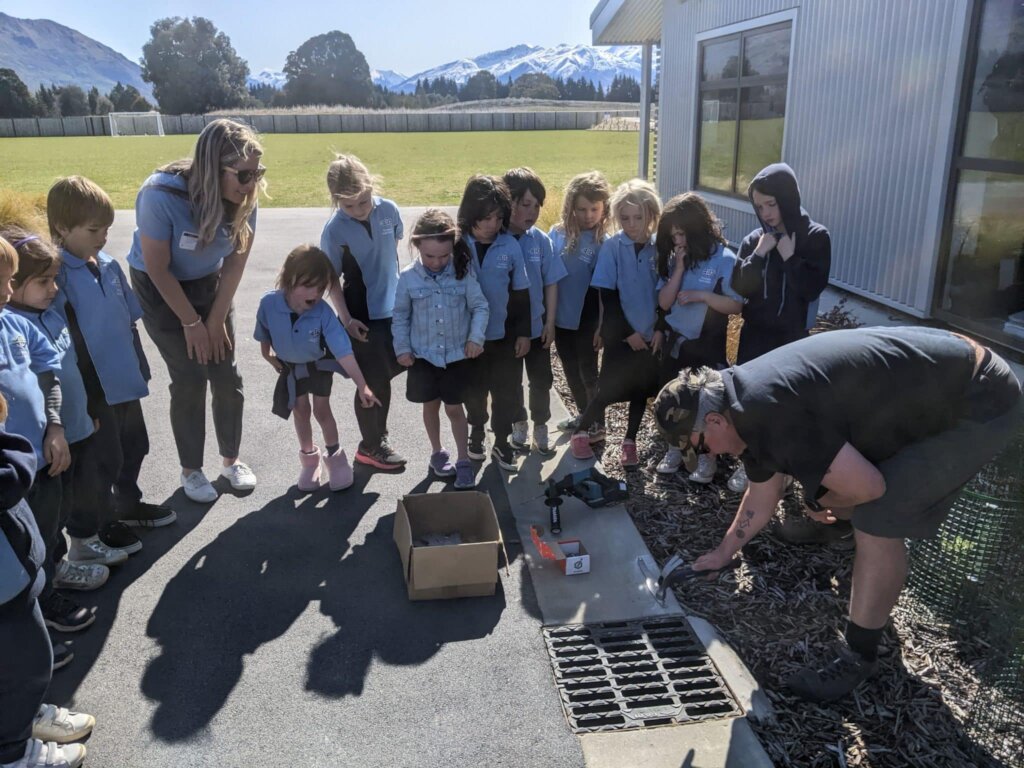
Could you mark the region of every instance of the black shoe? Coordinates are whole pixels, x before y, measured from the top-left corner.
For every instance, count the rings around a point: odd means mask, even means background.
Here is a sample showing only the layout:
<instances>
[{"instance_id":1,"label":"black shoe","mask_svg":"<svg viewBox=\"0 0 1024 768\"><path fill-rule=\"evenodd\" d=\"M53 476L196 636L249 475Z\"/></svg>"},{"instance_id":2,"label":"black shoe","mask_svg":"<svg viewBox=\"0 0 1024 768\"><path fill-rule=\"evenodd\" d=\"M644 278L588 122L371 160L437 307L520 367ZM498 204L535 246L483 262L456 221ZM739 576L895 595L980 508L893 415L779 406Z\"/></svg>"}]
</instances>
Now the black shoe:
<instances>
[{"instance_id":1,"label":"black shoe","mask_svg":"<svg viewBox=\"0 0 1024 768\"><path fill-rule=\"evenodd\" d=\"M798 696L804 699L817 702L829 702L846 696L875 673L878 666L877 660L867 660L844 644L839 647L838 656L819 669L805 668L791 677L787 682L788 687Z\"/></svg>"},{"instance_id":2,"label":"black shoe","mask_svg":"<svg viewBox=\"0 0 1024 768\"><path fill-rule=\"evenodd\" d=\"M485 435L485 431L481 428L474 427L471 431L468 441L467 449L467 453L470 459L477 461L482 461L486 458Z\"/></svg>"},{"instance_id":3,"label":"black shoe","mask_svg":"<svg viewBox=\"0 0 1024 768\"><path fill-rule=\"evenodd\" d=\"M109 547L125 550L129 555L139 552L142 548L142 543L138 536L124 523L117 521L107 524L101 528L98 534L100 541Z\"/></svg>"},{"instance_id":4,"label":"black shoe","mask_svg":"<svg viewBox=\"0 0 1024 768\"><path fill-rule=\"evenodd\" d=\"M52 645L53 653L53 657L52 670L60 669L70 663L74 656L73 652L63 643L58 643Z\"/></svg>"},{"instance_id":5,"label":"black shoe","mask_svg":"<svg viewBox=\"0 0 1024 768\"><path fill-rule=\"evenodd\" d=\"M492 449L491 454L493 459L501 468L511 472L516 472L518 469L515 459L515 450L506 442L504 443L496 443Z\"/></svg>"},{"instance_id":6,"label":"black shoe","mask_svg":"<svg viewBox=\"0 0 1024 768\"><path fill-rule=\"evenodd\" d=\"M157 528L172 524L176 521L176 512L165 505L160 505L139 501L128 511L120 515L120 521L128 526Z\"/></svg>"},{"instance_id":7,"label":"black shoe","mask_svg":"<svg viewBox=\"0 0 1024 768\"><path fill-rule=\"evenodd\" d=\"M788 515L780 522L775 523L771 530L777 538L788 543L803 545L814 544L835 544L853 546L853 530L850 521L841 519L832 524L822 523L805 516Z\"/></svg>"},{"instance_id":8,"label":"black shoe","mask_svg":"<svg viewBox=\"0 0 1024 768\"><path fill-rule=\"evenodd\" d=\"M58 631L68 633L80 631L91 625L95 619L95 615L88 609L79 605L58 592L54 591L46 598L40 601L40 607L46 626Z\"/></svg>"}]
</instances>

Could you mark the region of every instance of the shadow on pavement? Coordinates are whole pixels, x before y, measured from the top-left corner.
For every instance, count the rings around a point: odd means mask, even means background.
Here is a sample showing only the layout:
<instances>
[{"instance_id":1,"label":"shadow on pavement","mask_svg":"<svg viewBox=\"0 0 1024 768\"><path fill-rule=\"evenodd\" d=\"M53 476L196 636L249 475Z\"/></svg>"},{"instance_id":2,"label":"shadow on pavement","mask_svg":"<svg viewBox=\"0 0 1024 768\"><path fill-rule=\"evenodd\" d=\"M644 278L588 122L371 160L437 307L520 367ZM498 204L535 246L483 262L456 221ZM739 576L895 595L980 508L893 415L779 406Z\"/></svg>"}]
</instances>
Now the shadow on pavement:
<instances>
[{"instance_id":1,"label":"shadow on pavement","mask_svg":"<svg viewBox=\"0 0 1024 768\"><path fill-rule=\"evenodd\" d=\"M363 491L368 475L357 473L356 484L341 496L325 490L306 496L293 489L240 519L199 552L168 582L148 623L147 634L161 646L161 654L149 663L141 684L142 693L158 703L150 724L156 738L171 742L185 740L208 725L241 679L245 656L284 634L311 602L321 596L321 584L332 575L348 549L351 534L379 495Z\"/></svg>"}]
</instances>

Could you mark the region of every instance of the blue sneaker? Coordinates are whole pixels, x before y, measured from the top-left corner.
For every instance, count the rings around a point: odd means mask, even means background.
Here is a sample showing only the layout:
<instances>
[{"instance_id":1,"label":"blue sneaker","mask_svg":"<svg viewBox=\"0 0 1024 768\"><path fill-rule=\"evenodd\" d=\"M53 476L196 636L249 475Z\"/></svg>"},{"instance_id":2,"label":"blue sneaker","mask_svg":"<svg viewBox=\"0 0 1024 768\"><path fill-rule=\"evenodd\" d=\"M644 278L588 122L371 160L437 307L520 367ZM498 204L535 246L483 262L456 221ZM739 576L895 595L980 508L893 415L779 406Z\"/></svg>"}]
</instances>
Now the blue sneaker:
<instances>
[{"instance_id":1,"label":"blue sneaker","mask_svg":"<svg viewBox=\"0 0 1024 768\"><path fill-rule=\"evenodd\" d=\"M443 449L431 455L429 462L430 470L436 477L445 478L456 476L457 471L455 466L453 466L450 460L450 454Z\"/></svg>"},{"instance_id":2,"label":"blue sneaker","mask_svg":"<svg viewBox=\"0 0 1024 768\"><path fill-rule=\"evenodd\" d=\"M476 487L475 471L475 467L471 461L467 460L461 460L456 463L455 467L456 479L454 483L454 488L459 489L470 489Z\"/></svg>"}]
</instances>

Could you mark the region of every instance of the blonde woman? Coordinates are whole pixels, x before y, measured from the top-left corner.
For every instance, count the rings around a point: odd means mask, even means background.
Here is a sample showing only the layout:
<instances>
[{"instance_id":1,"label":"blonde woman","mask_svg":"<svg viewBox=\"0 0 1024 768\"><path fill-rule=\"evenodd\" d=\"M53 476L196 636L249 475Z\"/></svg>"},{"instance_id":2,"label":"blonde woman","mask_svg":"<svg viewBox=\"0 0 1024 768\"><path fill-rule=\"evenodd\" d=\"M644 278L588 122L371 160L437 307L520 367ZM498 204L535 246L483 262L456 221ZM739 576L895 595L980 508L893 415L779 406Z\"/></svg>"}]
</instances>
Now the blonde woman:
<instances>
[{"instance_id":1,"label":"blonde woman","mask_svg":"<svg viewBox=\"0 0 1024 768\"><path fill-rule=\"evenodd\" d=\"M246 125L222 118L208 124L197 139L193 156L158 169L143 183L136 200L136 228L129 260L132 283L143 310L143 322L169 369L171 398L170 417L181 466L181 483L187 497L206 504L217 499L217 492L203 472L207 380L212 390L212 413L222 464L220 474L234 490L252 490L257 482L251 468L238 460L244 399L242 380L235 363L232 302L252 246L256 220L258 195L265 187L261 148L257 135Z\"/></svg>"}]
</instances>

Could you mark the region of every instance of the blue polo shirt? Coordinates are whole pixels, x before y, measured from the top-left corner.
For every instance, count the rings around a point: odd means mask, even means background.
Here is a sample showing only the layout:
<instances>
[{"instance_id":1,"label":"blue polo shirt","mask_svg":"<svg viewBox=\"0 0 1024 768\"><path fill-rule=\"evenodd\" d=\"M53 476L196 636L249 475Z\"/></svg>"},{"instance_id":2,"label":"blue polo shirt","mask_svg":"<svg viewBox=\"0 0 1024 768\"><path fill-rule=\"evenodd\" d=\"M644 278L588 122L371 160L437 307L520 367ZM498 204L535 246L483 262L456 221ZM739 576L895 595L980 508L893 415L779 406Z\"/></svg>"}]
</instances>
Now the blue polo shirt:
<instances>
[{"instance_id":1,"label":"blue polo shirt","mask_svg":"<svg viewBox=\"0 0 1024 768\"><path fill-rule=\"evenodd\" d=\"M737 262L735 252L719 244L707 260L684 272L679 291L713 291L720 280L722 281L722 294L742 303L743 299L732 289L731 282L733 270ZM674 302L666 317L667 324L685 339L697 339L701 334L708 307L705 302L694 302L683 305ZM674 271L675 257L669 256L669 275ZM659 291L668 281L660 277L657 286Z\"/></svg>"},{"instance_id":2,"label":"blue polo shirt","mask_svg":"<svg viewBox=\"0 0 1024 768\"><path fill-rule=\"evenodd\" d=\"M221 269L224 259L236 250L230 236L230 223L225 223L219 228L213 241L203 246L198 243L199 232L187 191L187 180L181 175L157 172L147 178L138 192L136 200L136 227L127 263L136 269L146 273L141 247L140 233L152 239L169 243L171 253L170 272L178 281L198 279L217 272ZM254 208L249 218L249 224L255 233L257 212Z\"/></svg>"},{"instance_id":3,"label":"blue polo shirt","mask_svg":"<svg viewBox=\"0 0 1024 768\"><path fill-rule=\"evenodd\" d=\"M618 290L624 315L630 326L648 342L652 340L656 318L657 296L656 252L653 237L648 240L638 255L631 239L623 231L604 241L600 249L591 283L593 287Z\"/></svg>"},{"instance_id":4,"label":"blue polo shirt","mask_svg":"<svg viewBox=\"0 0 1024 768\"><path fill-rule=\"evenodd\" d=\"M346 246L358 265L365 286L367 306L370 320L390 318L393 313L395 291L399 274L399 263L397 245L403 236L403 226L397 205L390 200L375 196L368 220L372 234L372 238L363 223L349 216L340 209L335 211L323 229L320 246L330 259L338 275L342 275L344 249Z\"/></svg>"},{"instance_id":5,"label":"blue polo shirt","mask_svg":"<svg viewBox=\"0 0 1024 768\"><path fill-rule=\"evenodd\" d=\"M338 318L323 299L292 322L292 309L288 306L283 289L267 293L262 297L258 308L254 336L257 341L270 343L278 357L285 362L296 364L314 362L324 357L327 350L336 360L353 354L351 343Z\"/></svg>"},{"instance_id":6,"label":"blue polo shirt","mask_svg":"<svg viewBox=\"0 0 1024 768\"><path fill-rule=\"evenodd\" d=\"M470 272L477 280L489 304L490 313L485 333L486 340L490 341L502 339L506 336L505 326L509 299L512 290L529 290L530 284L521 249L517 240L509 233L500 233L487 250L482 266L477 256L476 242L468 233L462 236L471 253Z\"/></svg>"},{"instance_id":7,"label":"blue polo shirt","mask_svg":"<svg viewBox=\"0 0 1024 768\"><path fill-rule=\"evenodd\" d=\"M568 330L579 330L582 312L595 267L599 246L591 230L583 232L578 239L574 249L566 250L566 234L559 228L553 228L549 234L554 252L560 256L566 271L566 276L559 282L558 299L556 307L556 326Z\"/></svg>"},{"instance_id":8,"label":"blue polo shirt","mask_svg":"<svg viewBox=\"0 0 1024 768\"><path fill-rule=\"evenodd\" d=\"M95 368L107 403L113 405L138 400L148 395L148 365L135 343L133 324L142 317L142 310L119 263L102 251L97 256L98 279L85 261L64 250L57 284L74 311L90 357Z\"/></svg>"},{"instance_id":9,"label":"blue polo shirt","mask_svg":"<svg viewBox=\"0 0 1024 768\"><path fill-rule=\"evenodd\" d=\"M47 371L60 372L61 362L58 353L42 333L27 319L5 308L0 313L0 389L7 401L9 412L4 431L23 436L32 443L36 455L38 469L47 466L48 462L43 458L42 445L46 424L44 397L36 375Z\"/></svg>"},{"instance_id":10,"label":"blue polo shirt","mask_svg":"<svg viewBox=\"0 0 1024 768\"><path fill-rule=\"evenodd\" d=\"M551 241L547 235L535 227L531 227L518 238L530 284L529 286L531 309L531 338L537 338L541 335L545 313L544 292L545 287L559 282L567 273L561 256L554 253Z\"/></svg>"},{"instance_id":11,"label":"blue polo shirt","mask_svg":"<svg viewBox=\"0 0 1024 768\"><path fill-rule=\"evenodd\" d=\"M65 431L65 437L68 443L76 443L90 436L94 431L92 419L88 413L86 389L78 366L76 353L62 308L67 298L59 292L53 303L47 309L40 311L32 308L7 305L11 312L25 318L35 326L55 349L60 359L60 368L56 374L61 386L62 400L60 415Z\"/></svg>"}]
</instances>

